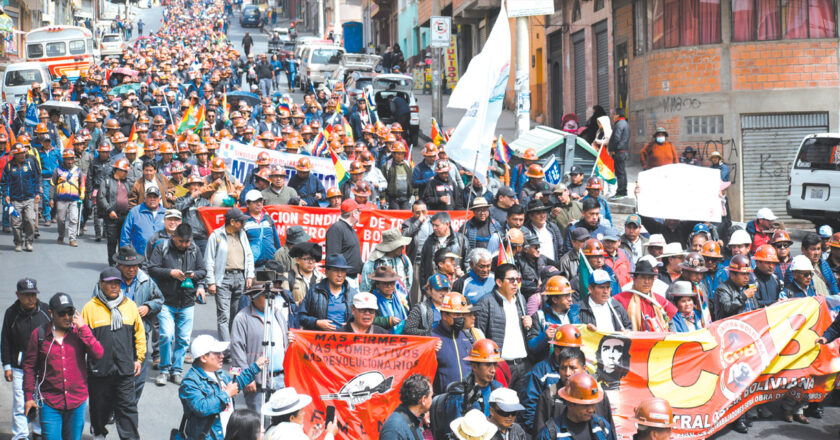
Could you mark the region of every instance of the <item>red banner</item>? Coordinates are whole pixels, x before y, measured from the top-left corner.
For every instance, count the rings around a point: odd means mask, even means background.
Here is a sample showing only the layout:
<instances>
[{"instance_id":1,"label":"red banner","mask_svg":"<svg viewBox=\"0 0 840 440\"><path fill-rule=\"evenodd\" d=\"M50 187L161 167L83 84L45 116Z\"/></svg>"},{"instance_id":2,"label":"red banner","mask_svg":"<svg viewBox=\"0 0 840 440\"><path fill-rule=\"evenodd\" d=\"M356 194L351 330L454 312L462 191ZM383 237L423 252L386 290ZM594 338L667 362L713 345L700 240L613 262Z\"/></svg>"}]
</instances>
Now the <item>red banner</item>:
<instances>
[{"instance_id":1,"label":"red banner","mask_svg":"<svg viewBox=\"0 0 840 440\"><path fill-rule=\"evenodd\" d=\"M639 332L604 334L583 330L587 363L594 366L594 376L605 389L612 405L619 438L630 438L636 431L631 418L637 405L650 397L661 397L671 402L675 415L674 438L701 439L708 437L736 419L751 407L788 396L798 401L820 401L833 389L840 366L837 354L839 344L817 345L816 341L832 322L824 296L783 301L769 307L712 323L708 328L688 333L661 333Z\"/></svg>"},{"instance_id":2,"label":"red banner","mask_svg":"<svg viewBox=\"0 0 840 440\"><path fill-rule=\"evenodd\" d=\"M285 243L286 228L295 225L303 226L314 242L324 245L327 229L334 223L339 220L340 213L338 208L322 208L286 205L274 205L265 207L266 212L270 215L276 224L281 243ZM376 209L361 211L360 222L355 228L360 241L363 262L375 245L381 242L381 236L382 232L395 228L399 229L403 221L413 216L410 210L383 210ZM201 218L209 233L224 225L224 213L229 208L198 208ZM449 211L452 221L452 228L457 231L468 220L469 211ZM432 211L429 215L433 215L436 211Z\"/></svg>"},{"instance_id":3,"label":"red banner","mask_svg":"<svg viewBox=\"0 0 840 440\"><path fill-rule=\"evenodd\" d=\"M437 365L435 348L438 338L397 335L384 335L302 331L294 330L295 340L290 345L285 355L284 365L286 386L292 386L300 393L313 397L313 404L304 409L305 433L315 423L324 423L327 406L335 406L339 430L337 439L378 439L381 426L399 404L399 390L404 380L412 374L419 373L433 380Z\"/></svg>"}]
</instances>

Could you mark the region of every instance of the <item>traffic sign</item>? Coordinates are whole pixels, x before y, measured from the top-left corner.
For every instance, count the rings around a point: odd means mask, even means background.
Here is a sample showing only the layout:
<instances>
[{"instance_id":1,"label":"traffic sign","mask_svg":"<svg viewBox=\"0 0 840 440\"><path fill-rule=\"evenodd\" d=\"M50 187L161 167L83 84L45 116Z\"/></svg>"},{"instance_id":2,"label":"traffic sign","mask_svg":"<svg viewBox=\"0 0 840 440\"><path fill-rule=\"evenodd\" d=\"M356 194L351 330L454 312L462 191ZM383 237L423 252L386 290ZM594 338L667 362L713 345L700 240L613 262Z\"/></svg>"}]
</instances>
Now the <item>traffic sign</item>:
<instances>
[{"instance_id":1,"label":"traffic sign","mask_svg":"<svg viewBox=\"0 0 840 440\"><path fill-rule=\"evenodd\" d=\"M447 48L450 46L451 32L451 17L437 16L430 17L430 25L431 31L430 46L434 48Z\"/></svg>"}]
</instances>

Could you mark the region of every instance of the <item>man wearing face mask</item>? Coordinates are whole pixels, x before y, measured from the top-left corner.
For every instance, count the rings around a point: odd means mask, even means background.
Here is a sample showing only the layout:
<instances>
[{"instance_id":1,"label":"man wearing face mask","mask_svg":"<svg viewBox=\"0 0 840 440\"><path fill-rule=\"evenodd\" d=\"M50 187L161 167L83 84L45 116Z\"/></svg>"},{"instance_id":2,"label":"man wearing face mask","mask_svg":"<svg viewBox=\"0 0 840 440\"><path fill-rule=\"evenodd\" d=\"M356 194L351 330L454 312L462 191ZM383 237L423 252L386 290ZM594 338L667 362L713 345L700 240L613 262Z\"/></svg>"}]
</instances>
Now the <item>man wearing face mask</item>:
<instances>
[{"instance_id":1,"label":"man wearing face mask","mask_svg":"<svg viewBox=\"0 0 840 440\"><path fill-rule=\"evenodd\" d=\"M441 314L441 320L433 330L431 336L440 338L441 348L436 352L438 367L434 380L434 388L435 394L443 393L449 384L465 380L472 370L468 361L464 360L465 355L469 353L472 345L471 341L464 329L466 322L466 316L472 313L471 306L464 296L456 292L445 294L443 302L439 310Z\"/></svg>"},{"instance_id":2,"label":"man wearing face mask","mask_svg":"<svg viewBox=\"0 0 840 440\"><path fill-rule=\"evenodd\" d=\"M658 127L654 135L654 140L650 142L641 150L640 155L641 164L643 171L664 165L678 163L679 159L674 147L667 139L669 134L663 127Z\"/></svg>"}]
</instances>

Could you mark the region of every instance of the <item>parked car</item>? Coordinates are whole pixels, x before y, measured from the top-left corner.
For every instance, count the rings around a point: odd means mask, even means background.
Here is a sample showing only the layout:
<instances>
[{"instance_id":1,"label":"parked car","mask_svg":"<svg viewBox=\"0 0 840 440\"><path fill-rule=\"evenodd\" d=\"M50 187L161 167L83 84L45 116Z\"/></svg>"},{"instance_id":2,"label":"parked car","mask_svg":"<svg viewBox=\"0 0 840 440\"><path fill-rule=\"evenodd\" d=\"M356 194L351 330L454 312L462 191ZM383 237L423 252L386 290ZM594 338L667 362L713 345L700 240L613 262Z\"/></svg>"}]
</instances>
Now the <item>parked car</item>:
<instances>
[{"instance_id":1,"label":"parked car","mask_svg":"<svg viewBox=\"0 0 840 440\"><path fill-rule=\"evenodd\" d=\"M26 96L33 83L39 83L42 90L49 90L52 85L52 78L47 65L39 62L22 62L10 64L5 70L2 85L2 100L17 106L19 99Z\"/></svg>"},{"instance_id":2,"label":"parked car","mask_svg":"<svg viewBox=\"0 0 840 440\"><path fill-rule=\"evenodd\" d=\"M279 36L282 41L290 41L290 32L288 27L274 27L272 30L273 35L275 33L279 35Z\"/></svg>"},{"instance_id":3,"label":"parked car","mask_svg":"<svg viewBox=\"0 0 840 440\"><path fill-rule=\"evenodd\" d=\"M410 75L394 74L378 74L372 80L372 87L376 113L380 120L384 123L389 124L394 122L398 122L393 115L390 103L391 98L397 94L407 101L411 110L408 128L404 126L406 140L413 146L418 146L419 122L419 107L413 93L414 79Z\"/></svg>"},{"instance_id":4,"label":"parked car","mask_svg":"<svg viewBox=\"0 0 840 440\"><path fill-rule=\"evenodd\" d=\"M110 33L102 36L100 40L100 53L102 57L113 56L121 56L123 51L126 47L126 43L121 33Z\"/></svg>"},{"instance_id":5,"label":"parked car","mask_svg":"<svg viewBox=\"0 0 840 440\"><path fill-rule=\"evenodd\" d=\"M254 5L247 5L242 8L240 19L240 26L245 27L251 26L258 28L262 26L262 17L261 12L258 6Z\"/></svg>"},{"instance_id":6,"label":"parked car","mask_svg":"<svg viewBox=\"0 0 840 440\"><path fill-rule=\"evenodd\" d=\"M787 204L787 212L792 217L811 221L817 225L828 224L836 230L840 229L840 133L822 133L806 136L801 143L790 172L790 179Z\"/></svg>"}]
</instances>

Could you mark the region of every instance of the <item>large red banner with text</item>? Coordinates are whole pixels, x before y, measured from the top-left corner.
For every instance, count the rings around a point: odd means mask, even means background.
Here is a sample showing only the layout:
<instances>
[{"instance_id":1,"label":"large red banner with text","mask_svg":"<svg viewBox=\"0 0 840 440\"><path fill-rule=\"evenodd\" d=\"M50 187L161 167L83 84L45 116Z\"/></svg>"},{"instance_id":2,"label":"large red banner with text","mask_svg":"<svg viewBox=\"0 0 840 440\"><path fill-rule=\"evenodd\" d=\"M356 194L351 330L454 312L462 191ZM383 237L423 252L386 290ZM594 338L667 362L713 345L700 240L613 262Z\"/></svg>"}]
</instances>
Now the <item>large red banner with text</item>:
<instances>
[{"instance_id":1,"label":"large red banner with text","mask_svg":"<svg viewBox=\"0 0 840 440\"><path fill-rule=\"evenodd\" d=\"M583 330L587 364L595 366L591 372L605 390L613 408L616 428L620 438L631 438L636 429L631 419L635 408L640 402L651 397L661 397L671 402L675 415L674 438L701 439L708 437L736 419L751 407L788 396L798 401L820 401L834 388L837 373L840 369L837 352L839 344L819 345L815 343L832 321L824 296L783 301L762 309L712 323L708 328L688 333L666 333L636 332L605 334Z\"/></svg>"},{"instance_id":2,"label":"large red banner with text","mask_svg":"<svg viewBox=\"0 0 840 440\"><path fill-rule=\"evenodd\" d=\"M432 381L437 367L435 348L438 338L415 336L302 331L294 330L295 337L285 355L284 366L286 386L294 387L297 392L311 396L314 402L304 409L305 433L316 423L324 424L327 406L335 406L339 431L337 439L378 439L381 426L399 404L399 390L404 380L412 374L422 374Z\"/></svg>"},{"instance_id":3,"label":"large red banner with text","mask_svg":"<svg viewBox=\"0 0 840 440\"><path fill-rule=\"evenodd\" d=\"M276 224L281 243L285 243L286 228L297 225L303 226L314 242L324 244L327 229L334 223L339 221L340 211L335 208L322 208L286 205L272 205L264 208ZM413 216L410 210L384 210L374 209L361 211L360 222L355 228L360 241L363 261L367 259L367 255L372 251L375 245L381 242L383 232L393 228L399 229L403 221ZM228 208L199 208L199 213L209 233L224 225L224 213ZM457 231L468 219L469 211L448 211L451 217L453 229Z\"/></svg>"}]
</instances>

